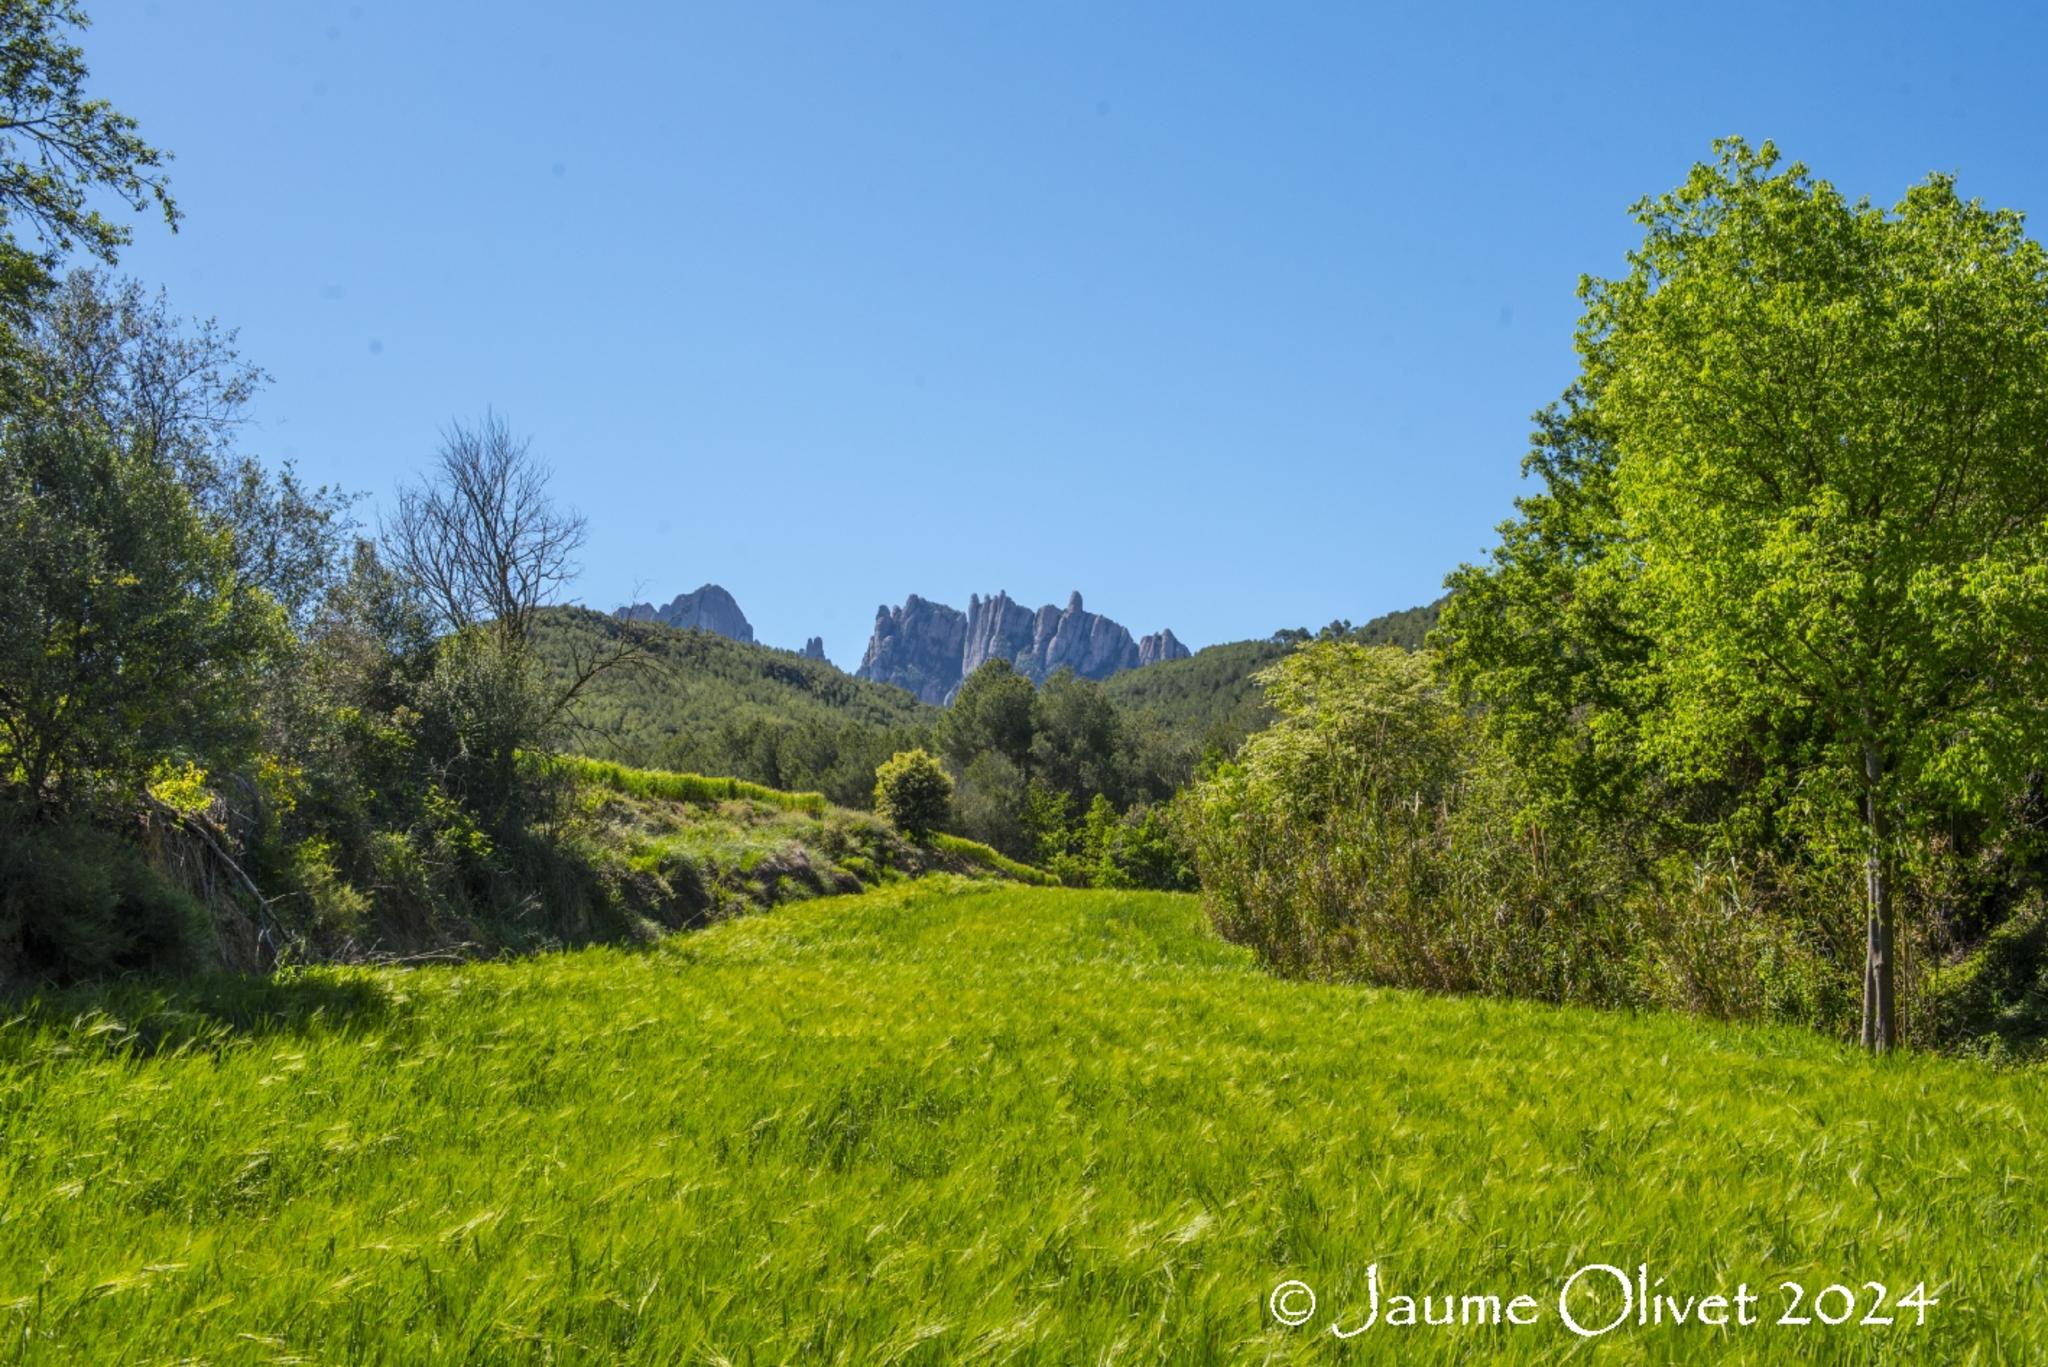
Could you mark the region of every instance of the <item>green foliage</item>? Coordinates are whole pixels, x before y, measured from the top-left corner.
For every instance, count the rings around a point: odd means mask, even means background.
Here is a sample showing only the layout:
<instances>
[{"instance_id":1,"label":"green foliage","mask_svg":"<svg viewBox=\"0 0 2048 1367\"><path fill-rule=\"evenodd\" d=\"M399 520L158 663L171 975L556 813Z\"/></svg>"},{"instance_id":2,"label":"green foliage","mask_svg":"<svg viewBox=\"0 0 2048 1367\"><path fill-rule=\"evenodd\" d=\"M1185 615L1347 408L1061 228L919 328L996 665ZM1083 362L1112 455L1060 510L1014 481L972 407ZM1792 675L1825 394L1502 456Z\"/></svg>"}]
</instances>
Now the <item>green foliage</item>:
<instances>
[{"instance_id":1,"label":"green foliage","mask_svg":"<svg viewBox=\"0 0 2048 1367\"><path fill-rule=\"evenodd\" d=\"M952 822L957 832L1018 856L1039 857L1036 820L1039 805L1047 794L1042 785L1033 784L1015 762L991 750L976 755L957 771ZM1064 820L1065 795L1060 793L1061 816Z\"/></svg>"},{"instance_id":2,"label":"green foliage","mask_svg":"<svg viewBox=\"0 0 2048 1367\"><path fill-rule=\"evenodd\" d=\"M2032 1363L2048 1353L2048 1302L2028 1232L2048 1225L2048 1189L2033 1181L2048 1075L1911 1056L1876 1066L1806 1033L1275 980L1208 935L1190 898L918 882L725 923L646 952L602 949L451 967L310 970L281 980L122 985L19 1002L0 1015L0 1094L7 1097L8 1218L0 1224L0 1316L24 1361L241 1360L287 1355L324 1362L677 1361L1095 1361L1109 1343L1146 1362L1554 1361L1585 1355L1552 1315L1530 1328L1377 1329L1339 1350L1327 1327L1362 1319L1368 1263L1387 1292L1533 1291L1541 1300L1584 1262L1643 1260L1681 1296L1742 1281L1769 1295L1752 1330L1628 1324L1588 1359L1781 1363L1789 1356ZM1924 1277L1937 1301L1924 1326L1774 1328L1781 1279L1858 1285L1868 1275L1900 1295ZM1264 1312L1266 1294L1291 1277L1318 1290L1316 1321L1290 1330Z\"/></svg>"},{"instance_id":3,"label":"green foliage","mask_svg":"<svg viewBox=\"0 0 2048 1367\"><path fill-rule=\"evenodd\" d=\"M1429 656L1330 641L1307 645L1262 675L1278 719L1194 789L1184 814L1207 906L1220 932L1282 973L1615 1006L1662 1006L1732 1017L1798 1020L1834 1031L1845 1027L1851 979L1842 966L1840 921L1830 903L1786 904L1764 872L1681 861L1645 871L1632 849L1607 841L1603 827L1547 826L1528 817L1533 800L1518 767L1440 684Z\"/></svg>"},{"instance_id":4,"label":"green foliage","mask_svg":"<svg viewBox=\"0 0 2048 1367\"><path fill-rule=\"evenodd\" d=\"M1030 680L1017 672L1009 661L993 657L973 672L961 684L945 712L939 731L941 752L958 769L965 768L979 754L994 754L1027 771L1031 762L1038 691Z\"/></svg>"},{"instance_id":5,"label":"green foliage","mask_svg":"<svg viewBox=\"0 0 2048 1367\"><path fill-rule=\"evenodd\" d=\"M305 487L288 461L273 468L234 447L237 431L248 421L248 405L269 378L238 350L236 332L212 319L182 321L172 313L165 295L94 269L77 269L39 302L24 340L23 405L41 416L144 454L171 471L210 525L229 534L237 579L265 592L301 631L346 569L353 497L330 487Z\"/></svg>"},{"instance_id":6,"label":"green foliage","mask_svg":"<svg viewBox=\"0 0 2048 1367\"><path fill-rule=\"evenodd\" d=\"M352 937L363 928L371 908L371 899L341 876L336 864L337 845L331 840L315 836L299 843L291 852L288 877L294 893L304 900L302 920L313 934L328 941Z\"/></svg>"},{"instance_id":7,"label":"green foliage","mask_svg":"<svg viewBox=\"0 0 2048 1367\"><path fill-rule=\"evenodd\" d=\"M1462 719L1440 695L1427 660L1395 648L1320 641L1304 646L1258 676L1277 721L1247 742L1237 762L1223 766L1198 788L1195 849L1211 913L1225 938L1253 945L1278 971L1299 974L1357 971L1380 981L1412 982L1443 969L1419 953L1438 909L1440 819L1459 777Z\"/></svg>"},{"instance_id":8,"label":"green foliage","mask_svg":"<svg viewBox=\"0 0 2048 1367\"><path fill-rule=\"evenodd\" d=\"M594 612L566 608L540 616L536 628L537 645L553 678L565 678L575 657L615 638L632 637L649 657L645 667L609 674L580 699L572 748L595 756L637 766L726 775L784 790L817 790L843 806L867 806L877 765L898 751L927 744L943 713L897 689L854 678L825 662L704 632L651 623L628 623Z\"/></svg>"},{"instance_id":9,"label":"green foliage","mask_svg":"<svg viewBox=\"0 0 2048 1367\"><path fill-rule=\"evenodd\" d=\"M281 616L265 596L237 580L229 537L205 522L173 475L146 454L121 449L77 428L0 420L0 568L9 583L0 608L0 777L26 805L75 811L98 801L134 801L158 764L194 751L232 754L246 741L258 670L283 641Z\"/></svg>"},{"instance_id":10,"label":"green foliage","mask_svg":"<svg viewBox=\"0 0 2048 1367\"><path fill-rule=\"evenodd\" d=\"M1150 789L1170 791L1186 783L1204 762L1234 754L1244 738L1271 720L1253 675L1284 655L1290 647L1273 640L1256 640L1214 645L1181 660L1167 661L1114 675L1103 683L1103 690L1127 720Z\"/></svg>"},{"instance_id":11,"label":"green foliage","mask_svg":"<svg viewBox=\"0 0 2048 1367\"><path fill-rule=\"evenodd\" d=\"M7 0L0 4L0 152L0 294L17 309L43 285L62 254L78 247L111 263L131 233L89 205L94 193L110 193L137 212L154 205L174 229L179 217L163 168L169 157L140 139L135 121L86 91L87 68L72 34L89 22L76 0ZM24 228L35 238L36 249L25 248L15 237Z\"/></svg>"},{"instance_id":12,"label":"green foliage","mask_svg":"<svg viewBox=\"0 0 2048 1367\"><path fill-rule=\"evenodd\" d=\"M1934 986L1930 967L1984 939L2045 876L2036 760L2048 735L2048 701L2033 666L2048 623L2048 497L2037 472L2048 421L2048 258L2014 214L1960 200L1948 177L1930 177L1889 210L1850 201L1771 149L1728 140L1676 190L1636 206L1646 236L1621 277L1586 281L1579 382L1540 421L1526 468L1544 487L1520 504L1488 566L1462 569L1437 634L1449 677L1515 768L1521 824L1573 830L1608 851L1635 903L1670 906L1725 870L1820 970L1781 980L1830 1028L1839 978L1864 977L1863 1035L1871 1047L1954 1036L1941 1000L1916 1027L1913 1004ZM1732 925L1693 956L1736 955L1776 972Z\"/></svg>"},{"instance_id":13,"label":"green foliage","mask_svg":"<svg viewBox=\"0 0 2048 1367\"><path fill-rule=\"evenodd\" d=\"M1639 713L1656 687L1649 668L1650 643L1641 630L1629 591L1625 531L1613 501L1614 449L1601 432L1582 390L1576 388L1539 415L1522 473L1541 481L1541 492L1516 499L1519 516L1499 526L1501 541L1484 567L1467 565L1452 574L1439 626L1430 638L1461 701L1478 708L1486 730L1515 762L1531 790L1532 815L1558 822L1591 822L1611 826L1624 814L1680 816L1642 798L1649 771L1639 752Z\"/></svg>"},{"instance_id":14,"label":"green foliage","mask_svg":"<svg viewBox=\"0 0 2048 1367\"><path fill-rule=\"evenodd\" d=\"M617 792L674 802L705 804L734 800L757 802L787 810L820 815L827 806L824 795L817 793L787 792L739 780L657 770L646 770L575 756L558 756L547 763L581 783L600 785Z\"/></svg>"},{"instance_id":15,"label":"green foliage","mask_svg":"<svg viewBox=\"0 0 2048 1367\"><path fill-rule=\"evenodd\" d=\"M1104 795L1120 805L1135 796L1130 734L1100 682L1079 677L1065 668L1046 680L1038 691L1032 715L1029 772L1051 789L1068 795L1079 809Z\"/></svg>"},{"instance_id":16,"label":"green foliage","mask_svg":"<svg viewBox=\"0 0 2048 1367\"><path fill-rule=\"evenodd\" d=\"M1850 202L1796 165L1779 171L1774 150L1729 142L1679 190L1638 207L1648 235L1626 278L1589 282L1581 344L1601 426L1616 447L1615 499L1639 573L1638 610L1656 649L1664 699L1644 727L1674 766L1720 766L1757 731L1811 735L1811 759L1799 767L1815 822L1858 840L1866 786L1892 810L1991 800L2032 763L2043 724L2039 690L2013 687L2011 659L1986 623L1981 594L2000 598L2030 634L2043 609L2024 587L2041 561L2048 493L2038 475L2048 407L2048 255L2023 234L2020 216L1961 201L1945 176L1917 186L1890 212Z\"/></svg>"},{"instance_id":17,"label":"green foliage","mask_svg":"<svg viewBox=\"0 0 2048 1367\"><path fill-rule=\"evenodd\" d=\"M2048 596L2035 593L2048 534L2040 457L2048 431L2048 254L2024 235L2020 216L1962 201L1943 175L1915 187L1890 212L1847 200L1796 165L1779 170L1774 149L1729 141L1678 190L1637 207L1647 235L1625 278L1588 281L1580 343L1601 426L1616 447L1615 504L1625 528L1637 612L1656 659L1659 695L1641 719L1646 746L1679 774L1719 773L1753 755L1764 763L1762 794L1808 831L1866 855L1871 904L1865 1042L1882 1049L1896 1038L1892 894L1900 826L1937 827L1950 813L1991 814L2035 769L2048 724L2029 646L2048 622Z\"/></svg>"},{"instance_id":18,"label":"green foliage","mask_svg":"<svg viewBox=\"0 0 2048 1367\"><path fill-rule=\"evenodd\" d=\"M1966 954L1934 970L1927 992L1928 1033L1952 1047L2003 1059L2038 1059L2048 1052L2048 903L2037 892Z\"/></svg>"},{"instance_id":19,"label":"green foliage","mask_svg":"<svg viewBox=\"0 0 2048 1367\"><path fill-rule=\"evenodd\" d=\"M1041 853L1049 870L1065 885L1105 889L1128 888L1193 891L1198 885L1193 863L1194 852L1179 824L1166 806L1141 803L1121 813L1099 793L1078 823L1065 822L1063 810L1058 820L1048 822L1041 837Z\"/></svg>"},{"instance_id":20,"label":"green foliage","mask_svg":"<svg viewBox=\"0 0 2048 1367\"><path fill-rule=\"evenodd\" d=\"M950 818L954 783L934 757L920 748L898 753L877 769L874 791L875 809L878 815L911 838L921 838L944 825Z\"/></svg>"},{"instance_id":21,"label":"green foliage","mask_svg":"<svg viewBox=\"0 0 2048 1367\"><path fill-rule=\"evenodd\" d=\"M53 826L0 827L0 980L65 981L142 970L193 970L201 967L211 946L211 927L201 906L152 870L137 847L110 833L75 824Z\"/></svg>"},{"instance_id":22,"label":"green foliage","mask_svg":"<svg viewBox=\"0 0 2048 1367\"><path fill-rule=\"evenodd\" d=\"M1349 619L1336 619L1313 634L1304 627L1277 631L1271 639L1274 643L1289 647L1313 640L1348 642L1361 645L1392 645L1411 650L1421 650L1429 633L1436 625L1445 600L1441 600L1415 608L1388 613L1355 627Z\"/></svg>"},{"instance_id":23,"label":"green foliage","mask_svg":"<svg viewBox=\"0 0 2048 1367\"><path fill-rule=\"evenodd\" d=\"M473 627L448 634L435 643L431 667L411 701L419 720L413 736L423 758L445 775L444 781L478 810L495 820L505 819L520 796L516 756L549 740L554 702L538 662L530 652L497 633Z\"/></svg>"},{"instance_id":24,"label":"green foliage","mask_svg":"<svg viewBox=\"0 0 2048 1367\"><path fill-rule=\"evenodd\" d=\"M153 768L145 789L147 796L181 818L192 818L205 815L215 804L215 796L210 789L205 771L189 760L174 763L167 759L158 761Z\"/></svg>"},{"instance_id":25,"label":"green foliage","mask_svg":"<svg viewBox=\"0 0 2048 1367\"><path fill-rule=\"evenodd\" d=\"M1304 628L1276 632L1271 638L1212 645L1187 657L1117 674L1102 682L1103 693L1115 704L1129 736L1140 787L1154 797L1163 797L1185 785L1203 764L1232 756L1246 737L1270 723L1271 716L1254 676L1299 644L1316 637ZM1431 604L1386 614L1358 626L1342 620L1323 629L1322 638L1419 650L1447 600Z\"/></svg>"}]
</instances>

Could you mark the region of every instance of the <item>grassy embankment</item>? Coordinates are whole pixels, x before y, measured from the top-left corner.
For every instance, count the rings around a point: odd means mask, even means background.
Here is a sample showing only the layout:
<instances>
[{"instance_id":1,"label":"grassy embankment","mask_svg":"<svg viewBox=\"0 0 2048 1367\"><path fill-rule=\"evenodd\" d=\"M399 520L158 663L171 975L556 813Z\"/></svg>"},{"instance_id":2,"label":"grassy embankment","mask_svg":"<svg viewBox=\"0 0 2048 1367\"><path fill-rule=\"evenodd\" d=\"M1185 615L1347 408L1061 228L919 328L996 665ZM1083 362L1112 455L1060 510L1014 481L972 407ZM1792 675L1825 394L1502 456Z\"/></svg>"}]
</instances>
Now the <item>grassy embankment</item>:
<instances>
[{"instance_id":1,"label":"grassy embankment","mask_svg":"<svg viewBox=\"0 0 2048 1367\"><path fill-rule=\"evenodd\" d=\"M1193 898L923 881L739 919L641 951L601 949L463 967L332 971L155 997L136 987L0 1010L0 1359L38 1361L1216 1361L1559 1360L1578 1344L1556 1320L1556 1285L1582 1263L1648 1264L1679 1295L1749 1286L1775 1320L1781 1280L1928 1289L1928 1323L1620 1329L1591 1345L1596 1361L2039 1360L2048 1352L2047 1076L1916 1056L1874 1064L1807 1034L1276 981L1206 933ZM1529 1328L1375 1328L1344 1346L1327 1326L1356 1320L1372 1263L1390 1292L1533 1294L1544 1314ZM1304 1328L1277 1325L1267 1295L1287 1277L1314 1285L1321 1303Z\"/></svg>"},{"instance_id":2,"label":"grassy embankment","mask_svg":"<svg viewBox=\"0 0 2048 1367\"><path fill-rule=\"evenodd\" d=\"M894 878L938 872L1004 878L1043 885L1055 881L1044 872L1011 860L984 844L942 834L922 843L908 840L871 813L834 806L821 793L783 791L733 778L634 768L575 756L551 759L554 771L572 783L582 831L599 860L612 866L618 898L645 926L636 938L655 939L666 929L689 927L824 894L855 892Z\"/></svg>"}]
</instances>

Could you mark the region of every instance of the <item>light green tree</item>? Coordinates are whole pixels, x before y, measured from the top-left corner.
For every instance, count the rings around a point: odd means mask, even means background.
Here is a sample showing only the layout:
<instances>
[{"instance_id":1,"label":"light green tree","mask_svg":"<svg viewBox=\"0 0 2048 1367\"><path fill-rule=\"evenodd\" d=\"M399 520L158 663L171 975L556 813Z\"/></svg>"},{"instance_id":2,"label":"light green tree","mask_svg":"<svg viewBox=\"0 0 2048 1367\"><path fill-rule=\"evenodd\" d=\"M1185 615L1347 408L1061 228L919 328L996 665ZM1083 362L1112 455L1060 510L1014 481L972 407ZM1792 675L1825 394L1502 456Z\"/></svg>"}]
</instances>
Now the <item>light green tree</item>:
<instances>
[{"instance_id":1,"label":"light green tree","mask_svg":"<svg viewBox=\"0 0 2048 1367\"><path fill-rule=\"evenodd\" d=\"M878 814L908 836L921 838L944 824L949 814L954 784L935 758L920 747L897 754L877 768L874 806Z\"/></svg>"},{"instance_id":2,"label":"light green tree","mask_svg":"<svg viewBox=\"0 0 2048 1367\"><path fill-rule=\"evenodd\" d=\"M1862 1038L1877 1052L1897 1043L1894 886L1902 828L1932 812L1988 803L2039 757L2044 689L2025 676L2047 642L2048 259L2015 214L1961 199L1949 177L1931 176L1889 210L1851 200L1764 145L1728 140L1675 191L1636 206L1647 235L1623 276L1584 282L1583 387L1614 458L1613 497L1622 532L1605 551L1610 571L1627 580L1658 692L1642 713L1644 746L1680 775L1714 774L1742 749L1771 756L1787 804L1863 856L1868 907Z\"/></svg>"}]
</instances>

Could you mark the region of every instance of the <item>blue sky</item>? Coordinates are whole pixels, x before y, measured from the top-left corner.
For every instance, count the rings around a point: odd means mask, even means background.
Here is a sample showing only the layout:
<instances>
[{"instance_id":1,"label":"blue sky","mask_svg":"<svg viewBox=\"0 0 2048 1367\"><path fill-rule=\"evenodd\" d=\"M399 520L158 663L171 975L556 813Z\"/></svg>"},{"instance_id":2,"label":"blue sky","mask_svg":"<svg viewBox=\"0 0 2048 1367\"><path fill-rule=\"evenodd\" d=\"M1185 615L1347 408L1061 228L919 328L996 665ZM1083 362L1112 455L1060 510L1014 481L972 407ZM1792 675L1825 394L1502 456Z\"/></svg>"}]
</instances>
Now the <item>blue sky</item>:
<instances>
[{"instance_id":1,"label":"blue sky","mask_svg":"<svg viewBox=\"0 0 2048 1367\"><path fill-rule=\"evenodd\" d=\"M528 435L592 530L577 595L600 608L722 582L772 645L820 634L840 665L856 665L878 603L1004 590L1034 606L1072 591L1140 633L1168 625L1193 646L1404 607L1433 598L1447 569L1482 552L1516 492L1529 415L1570 381L1578 275L1614 271L1635 236L1626 205L1678 182L1718 134L1771 138L1847 191L1888 202L1933 168L1993 204L2048 210L2042 10L2027 6L1610 6L647 4L99 0L85 44L94 85L172 152L183 230L140 221L123 269L168 289L175 308L240 326L245 351L274 374L248 444L383 501L430 457L443 426L494 406Z\"/></svg>"}]
</instances>

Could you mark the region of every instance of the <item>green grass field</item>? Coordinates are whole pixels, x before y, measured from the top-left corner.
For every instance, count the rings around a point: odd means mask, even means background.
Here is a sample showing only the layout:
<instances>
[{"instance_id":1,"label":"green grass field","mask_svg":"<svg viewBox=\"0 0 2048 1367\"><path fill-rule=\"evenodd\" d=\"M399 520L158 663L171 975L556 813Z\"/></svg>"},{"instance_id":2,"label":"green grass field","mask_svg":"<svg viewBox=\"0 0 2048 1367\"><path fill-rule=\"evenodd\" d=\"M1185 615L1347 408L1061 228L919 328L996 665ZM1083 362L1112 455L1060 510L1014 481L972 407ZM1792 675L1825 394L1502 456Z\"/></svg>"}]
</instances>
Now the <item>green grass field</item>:
<instances>
[{"instance_id":1,"label":"green grass field","mask_svg":"<svg viewBox=\"0 0 2048 1367\"><path fill-rule=\"evenodd\" d=\"M1193 898L925 881L778 909L636 951L595 950L467 967L338 972L154 998L139 989L30 1005L0 1029L0 1362L997 1361L2039 1361L2048 1356L2048 1077L1925 1057L1873 1064L1813 1036L1275 981L1208 935ZM1581 1341L1557 1321L1556 1288L1572 1269L1593 1262L1651 1267L1657 1293L1763 1292L1753 1328L1635 1327ZM1347 1343L1328 1331L1359 1319L1374 1263L1385 1294L1532 1294L1543 1314L1533 1326L1374 1327ZM1927 1289L1926 1324L1777 1326L1785 1280ZM1286 1278L1314 1286L1319 1310L1302 1328L1277 1323L1267 1297Z\"/></svg>"}]
</instances>

